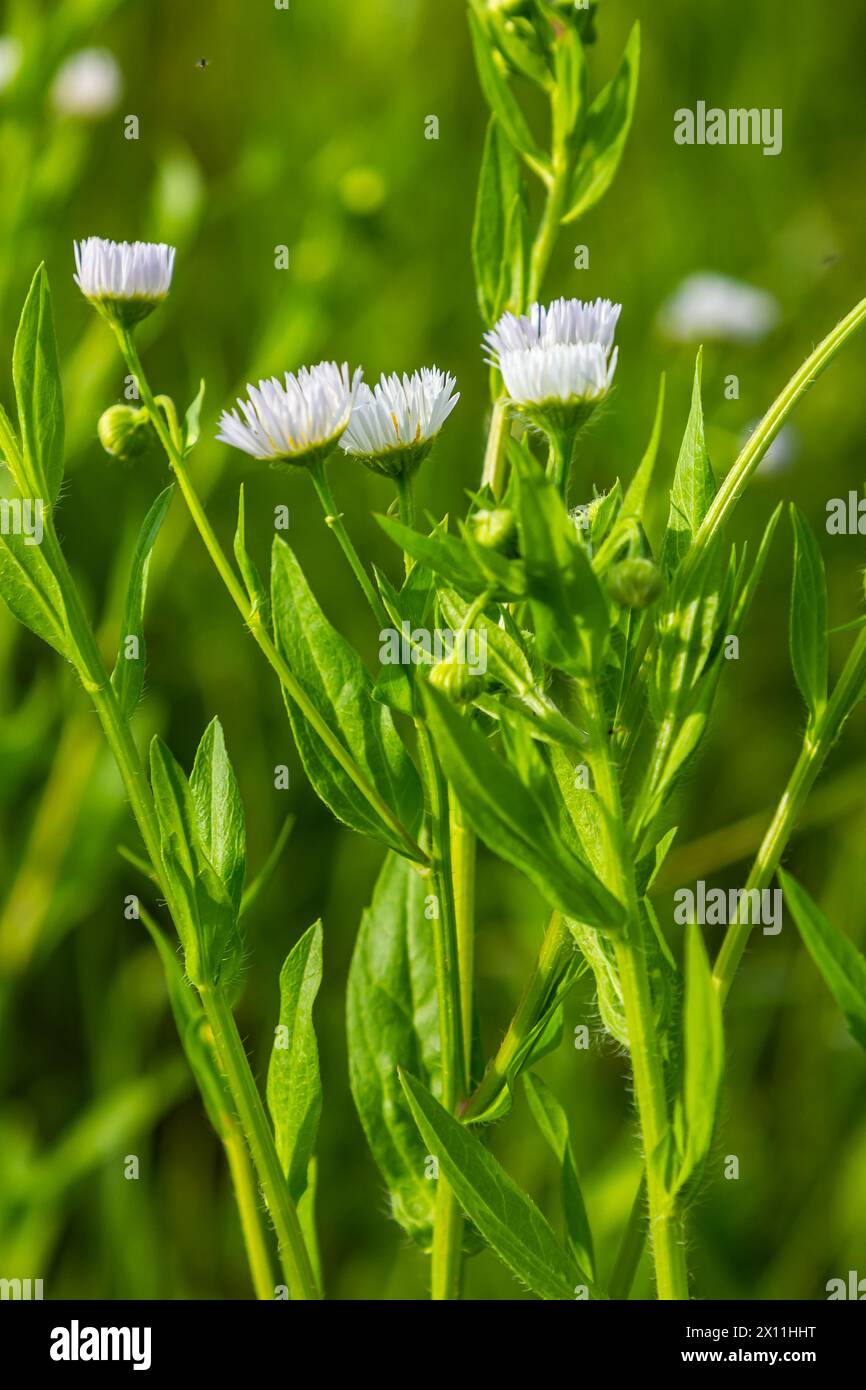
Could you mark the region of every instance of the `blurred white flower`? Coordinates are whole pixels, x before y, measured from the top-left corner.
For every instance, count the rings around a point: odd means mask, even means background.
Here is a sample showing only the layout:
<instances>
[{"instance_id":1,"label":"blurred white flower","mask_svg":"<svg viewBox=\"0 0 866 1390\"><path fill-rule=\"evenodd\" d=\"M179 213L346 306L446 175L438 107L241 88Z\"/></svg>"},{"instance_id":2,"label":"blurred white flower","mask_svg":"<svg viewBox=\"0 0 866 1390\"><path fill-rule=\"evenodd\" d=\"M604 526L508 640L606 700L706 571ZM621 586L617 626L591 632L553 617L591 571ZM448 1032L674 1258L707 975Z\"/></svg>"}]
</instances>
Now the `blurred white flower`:
<instances>
[{"instance_id":1,"label":"blurred white flower","mask_svg":"<svg viewBox=\"0 0 866 1390\"><path fill-rule=\"evenodd\" d=\"M23 56L22 47L20 41L12 36L2 35L0 39L0 92L12 83L20 68Z\"/></svg>"},{"instance_id":2,"label":"blurred white flower","mask_svg":"<svg viewBox=\"0 0 866 1390\"><path fill-rule=\"evenodd\" d=\"M485 337L490 363L498 367L510 398L531 418L538 409L538 424L552 423L551 410L558 417L556 424L577 424L609 390L616 369L618 350L612 346L622 306L600 298L592 303L560 299L545 307L535 303L524 317L506 313Z\"/></svg>"},{"instance_id":3,"label":"blurred white flower","mask_svg":"<svg viewBox=\"0 0 866 1390\"><path fill-rule=\"evenodd\" d=\"M297 374L286 373L283 383L275 377L247 387L248 400L237 399L240 410L224 411L219 422L217 439L258 459L297 465L313 464L327 456L336 446L348 425L361 380L360 368L350 377L348 365L324 362L310 368L302 367Z\"/></svg>"},{"instance_id":4,"label":"blurred white flower","mask_svg":"<svg viewBox=\"0 0 866 1390\"><path fill-rule=\"evenodd\" d=\"M375 471L393 477L415 470L432 447L436 437L459 400L459 393L454 394L456 379L433 366L411 374L383 376L372 390L366 383L360 386L349 425L341 441L341 448Z\"/></svg>"},{"instance_id":5,"label":"blurred white flower","mask_svg":"<svg viewBox=\"0 0 866 1390\"><path fill-rule=\"evenodd\" d=\"M76 267L75 281L85 296L108 317L129 326L148 315L167 295L171 285L176 249L163 243L118 243L95 236L74 244Z\"/></svg>"},{"instance_id":6,"label":"blurred white flower","mask_svg":"<svg viewBox=\"0 0 866 1390\"><path fill-rule=\"evenodd\" d=\"M793 425L785 425L769 446L760 463L757 472L763 474L773 474L786 471L795 461L800 451L800 435ZM761 420L753 420L743 433L740 443L741 448L745 446Z\"/></svg>"},{"instance_id":7,"label":"blurred white flower","mask_svg":"<svg viewBox=\"0 0 866 1390\"><path fill-rule=\"evenodd\" d=\"M774 328L782 317L780 307L773 295L739 281L714 273L697 273L686 278L660 308L657 320L660 331L669 339L685 342L707 340L742 342L756 342Z\"/></svg>"},{"instance_id":8,"label":"blurred white flower","mask_svg":"<svg viewBox=\"0 0 866 1390\"><path fill-rule=\"evenodd\" d=\"M90 119L99 118L114 109L120 98L122 87L121 73L115 58L109 50L92 48L83 50L71 56L60 66L51 89L51 100L56 110L63 116Z\"/></svg>"}]
</instances>

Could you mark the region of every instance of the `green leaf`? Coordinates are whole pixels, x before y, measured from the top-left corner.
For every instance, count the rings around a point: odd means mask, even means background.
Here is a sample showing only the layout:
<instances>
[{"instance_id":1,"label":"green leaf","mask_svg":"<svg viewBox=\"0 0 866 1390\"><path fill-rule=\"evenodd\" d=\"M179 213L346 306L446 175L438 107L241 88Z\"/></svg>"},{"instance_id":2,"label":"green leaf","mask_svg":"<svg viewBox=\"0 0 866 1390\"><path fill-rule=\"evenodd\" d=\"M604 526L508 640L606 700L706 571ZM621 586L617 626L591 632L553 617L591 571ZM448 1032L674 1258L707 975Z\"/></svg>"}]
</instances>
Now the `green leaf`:
<instances>
[{"instance_id":1,"label":"green leaf","mask_svg":"<svg viewBox=\"0 0 866 1390\"><path fill-rule=\"evenodd\" d=\"M245 526L245 497L243 483L239 490L237 525L233 545L234 553L251 605L251 616L259 613L268 615L268 602L267 593L257 568L247 552Z\"/></svg>"},{"instance_id":2,"label":"green leaf","mask_svg":"<svg viewBox=\"0 0 866 1390\"><path fill-rule=\"evenodd\" d=\"M660 379L656 410L651 436L640 464L626 492L622 505L621 516L643 518L657 459L663 422L666 387L666 378L664 372Z\"/></svg>"},{"instance_id":3,"label":"green leaf","mask_svg":"<svg viewBox=\"0 0 866 1390\"><path fill-rule=\"evenodd\" d=\"M227 754L222 726L215 717L208 726L198 747L189 784L197 817L199 840L205 855L225 888L237 914L240 910L243 893L246 857L246 838L244 810L235 774Z\"/></svg>"},{"instance_id":4,"label":"green leaf","mask_svg":"<svg viewBox=\"0 0 866 1390\"><path fill-rule=\"evenodd\" d=\"M852 1036L861 1047L866 1049L866 960L849 939L832 924L799 883L785 872L780 871L779 878L796 924L806 946L842 1013Z\"/></svg>"},{"instance_id":5,"label":"green leaf","mask_svg":"<svg viewBox=\"0 0 866 1390\"><path fill-rule=\"evenodd\" d=\"M632 121L637 91L640 57L640 26L636 23L633 27L619 68L611 82L599 93L587 113L583 143L569 193L569 209L563 220L566 224L585 214L608 190L619 167Z\"/></svg>"},{"instance_id":6,"label":"green leaf","mask_svg":"<svg viewBox=\"0 0 866 1390\"><path fill-rule=\"evenodd\" d=\"M420 824L422 809L421 787L414 765L396 731L390 711L373 698L374 684L356 652L327 620L310 589L293 552L279 536L274 541L272 571L272 607L276 644L307 696L373 786L411 832ZM287 692L283 692L295 740L306 772L317 794L340 820L361 833L373 837L402 852L406 848L379 816L327 748Z\"/></svg>"},{"instance_id":7,"label":"green leaf","mask_svg":"<svg viewBox=\"0 0 866 1390\"><path fill-rule=\"evenodd\" d=\"M162 859L176 900L174 918L183 949L187 974L196 986L216 985L229 990L238 982L243 960L243 944L237 928L236 912L227 891L207 857L201 844L197 807L185 775L166 745L156 736L150 750L151 783L160 830Z\"/></svg>"},{"instance_id":8,"label":"green leaf","mask_svg":"<svg viewBox=\"0 0 866 1390\"><path fill-rule=\"evenodd\" d=\"M518 521L539 654L551 664L571 675L585 676L599 670L609 635L608 605L576 528L554 484L524 448L513 448L512 455L518 479L517 499Z\"/></svg>"},{"instance_id":9,"label":"green leaf","mask_svg":"<svg viewBox=\"0 0 866 1390\"><path fill-rule=\"evenodd\" d=\"M470 1220L506 1266L539 1297L548 1300L573 1300L577 1287L588 1283L585 1275L573 1257L560 1246L548 1222L530 1198L525 1195L471 1131L450 1116L418 1080L401 1070L402 1084L418 1128L429 1152L438 1159L440 1171L447 1181Z\"/></svg>"},{"instance_id":10,"label":"green leaf","mask_svg":"<svg viewBox=\"0 0 866 1390\"><path fill-rule=\"evenodd\" d=\"M537 173L543 177L548 178L548 163L546 157L533 137L522 111L497 63L485 33L475 14L470 12L469 21L479 78L483 93L492 112L499 122L504 133L517 151Z\"/></svg>"},{"instance_id":11,"label":"green leaf","mask_svg":"<svg viewBox=\"0 0 866 1390\"><path fill-rule=\"evenodd\" d=\"M13 353L13 375L23 450L25 475L34 497L41 497L47 505L53 505L59 493L64 471L64 409L49 285L44 265L40 265L32 281L17 330Z\"/></svg>"},{"instance_id":12,"label":"green leaf","mask_svg":"<svg viewBox=\"0 0 866 1390\"><path fill-rule=\"evenodd\" d=\"M289 953L281 970L279 1024L271 1055L267 1081L267 1100L274 1127L277 1150L293 1202L298 1203L307 1188L309 1167L314 1152L322 1105L322 1096L317 1042L312 1017L313 1007L322 979L322 924L318 920L300 939Z\"/></svg>"},{"instance_id":13,"label":"green leaf","mask_svg":"<svg viewBox=\"0 0 866 1390\"><path fill-rule=\"evenodd\" d=\"M692 924L686 928L686 950L683 1046L684 1065L682 1102L683 1158L674 1191L678 1190L698 1174L711 1147L716 1122L724 1065L724 1044L721 999L714 985L700 926Z\"/></svg>"},{"instance_id":14,"label":"green leaf","mask_svg":"<svg viewBox=\"0 0 866 1390\"><path fill-rule=\"evenodd\" d=\"M473 560L464 541L439 529L429 536L414 530L396 519L380 515L375 518L388 537L417 563L440 575L463 594L474 598L489 590L490 581Z\"/></svg>"},{"instance_id":15,"label":"green leaf","mask_svg":"<svg viewBox=\"0 0 866 1390\"><path fill-rule=\"evenodd\" d=\"M370 1149L389 1190L393 1217L419 1245L430 1248L436 1187L424 1174L427 1151L418 1134L399 1083L397 1066L409 1067L435 1091L439 1084L439 1034L432 933L425 915L425 882L401 856L388 854L376 884L371 905L363 914L350 968L347 995L347 1024L350 1080L353 1097Z\"/></svg>"},{"instance_id":16,"label":"green leaf","mask_svg":"<svg viewBox=\"0 0 866 1390\"><path fill-rule=\"evenodd\" d=\"M479 306L483 320L489 327L497 320L505 306L500 289L504 275L510 280L512 263L506 252L507 227L515 201L521 199L522 191L520 168L511 144L503 133L496 117L492 115L488 127L480 175L472 238L472 252Z\"/></svg>"},{"instance_id":17,"label":"green leaf","mask_svg":"<svg viewBox=\"0 0 866 1390\"><path fill-rule=\"evenodd\" d=\"M560 1164L563 1211L565 1219L567 1245L575 1260L591 1279L595 1279L595 1261L592 1237L581 1188L578 1170L573 1150L566 1113L547 1084L535 1073L527 1073L524 1078L527 1099L539 1130Z\"/></svg>"},{"instance_id":18,"label":"green leaf","mask_svg":"<svg viewBox=\"0 0 866 1390\"><path fill-rule=\"evenodd\" d=\"M696 362L690 413L678 460L672 489L669 519L662 546L662 567L667 578L671 577L691 547L695 534L708 511L716 492L716 484L705 441L701 389L702 352L699 351Z\"/></svg>"},{"instance_id":19,"label":"green leaf","mask_svg":"<svg viewBox=\"0 0 866 1390\"><path fill-rule=\"evenodd\" d=\"M174 489L171 484L155 500L147 514L138 537L132 561L122 622L118 656L111 678L123 715L128 719L136 708L143 688L146 658L144 634L144 615L150 555L170 505ZM132 637L135 642L135 655L127 655L127 642Z\"/></svg>"},{"instance_id":20,"label":"green leaf","mask_svg":"<svg viewBox=\"0 0 866 1390\"><path fill-rule=\"evenodd\" d=\"M614 928L622 922L623 911L619 903L560 838L540 798L524 786L515 772L493 752L485 738L440 694L426 684L422 688L431 734L447 778L454 788L472 828L495 853L522 871L552 906L570 916L604 928Z\"/></svg>"},{"instance_id":21,"label":"green leaf","mask_svg":"<svg viewBox=\"0 0 866 1390\"><path fill-rule=\"evenodd\" d=\"M555 42L554 57L555 90L553 102L553 120L554 148L570 148L582 134L582 120L587 106L587 77L585 55L579 35L575 29L567 28L560 32Z\"/></svg>"},{"instance_id":22,"label":"green leaf","mask_svg":"<svg viewBox=\"0 0 866 1390\"><path fill-rule=\"evenodd\" d=\"M827 702L829 661L827 588L823 558L814 533L793 502L790 511L794 537L794 564L789 631L791 660L796 681L805 702L812 724L818 719Z\"/></svg>"},{"instance_id":23,"label":"green leaf","mask_svg":"<svg viewBox=\"0 0 866 1390\"><path fill-rule=\"evenodd\" d=\"M196 396L186 411L182 432L183 446L184 455L188 454L196 444L200 436L200 419L206 386L205 381L202 377Z\"/></svg>"},{"instance_id":24,"label":"green leaf","mask_svg":"<svg viewBox=\"0 0 866 1390\"><path fill-rule=\"evenodd\" d=\"M40 545L28 544L28 537L18 531L11 531L6 535L0 534L0 594L10 611L17 620L67 659L72 659L74 646L70 638L63 597L57 581ZM25 499L12 499L20 501L23 508Z\"/></svg>"}]
</instances>

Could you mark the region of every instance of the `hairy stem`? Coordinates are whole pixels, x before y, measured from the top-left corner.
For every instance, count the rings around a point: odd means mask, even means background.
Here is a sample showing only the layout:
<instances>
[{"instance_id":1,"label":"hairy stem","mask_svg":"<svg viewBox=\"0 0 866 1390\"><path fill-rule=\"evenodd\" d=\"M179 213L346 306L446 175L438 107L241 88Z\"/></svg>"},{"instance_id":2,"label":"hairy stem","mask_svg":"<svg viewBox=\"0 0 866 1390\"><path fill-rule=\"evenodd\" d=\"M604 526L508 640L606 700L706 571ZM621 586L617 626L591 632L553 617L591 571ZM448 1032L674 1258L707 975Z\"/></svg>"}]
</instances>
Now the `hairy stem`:
<instances>
[{"instance_id":1,"label":"hairy stem","mask_svg":"<svg viewBox=\"0 0 866 1390\"><path fill-rule=\"evenodd\" d=\"M336 537L366 598L380 629L389 627L389 620L383 603L375 588L343 523L326 476L324 460L319 460L309 470L312 481L323 508L326 524Z\"/></svg>"},{"instance_id":2,"label":"hairy stem","mask_svg":"<svg viewBox=\"0 0 866 1390\"><path fill-rule=\"evenodd\" d=\"M689 1299L681 1217L666 1190L660 1163L661 1146L669 1126L662 1060L656 1028L633 870L633 855L624 822L618 777L611 758L605 715L595 683L588 679L580 685L590 736L590 755L601 812L601 826L610 872L609 886L627 910L626 928L615 935L613 942L620 979L629 1038L629 1047L643 1144L649 1202L651 1238L658 1297L663 1300Z\"/></svg>"}]
</instances>

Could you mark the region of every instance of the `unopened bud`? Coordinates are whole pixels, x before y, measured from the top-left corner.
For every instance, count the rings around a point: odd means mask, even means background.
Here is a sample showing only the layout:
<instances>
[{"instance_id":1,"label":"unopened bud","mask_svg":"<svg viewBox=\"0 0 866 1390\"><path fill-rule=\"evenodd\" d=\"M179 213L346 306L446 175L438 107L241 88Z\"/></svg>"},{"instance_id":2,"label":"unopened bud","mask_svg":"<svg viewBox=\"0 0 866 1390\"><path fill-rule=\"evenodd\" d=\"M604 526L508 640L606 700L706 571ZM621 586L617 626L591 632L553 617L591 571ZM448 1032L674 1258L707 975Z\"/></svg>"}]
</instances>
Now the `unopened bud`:
<instances>
[{"instance_id":1,"label":"unopened bud","mask_svg":"<svg viewBox=\"0 0 866 1390\"><path fill-rule=\"evenodd\" d=\"M635 609L644 609L654 602L662 592L664 585L663 577L657 566L650 560L642 558L635 558L622 561L611 568L606 578L607 591L615 602L624 607Z\"/></svg>"},{"instance_id":2,"label":"unopened bud","mask_svg":"<svg viewBox=\"0 0 866 1390\"><path fill-rule=\"evenodd\" d=\"M474 540L482 546L512 556L517 555L518 543L516 521L513 511L508 508L495 508L490 510L483 509L476 512L472 518L472 531Z\"/></svg>"},{"instance_id":3,"label":"unopened bud","mask_svg":"<svg viewBox=\"0 0 866 1390\"><path fill-rule=\"evenodd\" d=\"M105 410L98 421L98 437L105 451L117 459L128 462L137 460L146 452L151 438L151 430L146 409L117 404Z\"/></svg>"},{"instance_id":4,"label":"unopened bud","mask_svg":"<svg viewBox=\"0 0 866 1390\"><path fill-rule=\"evenodd\" d=\"M483 692L485 682L483 675L474 672L469 664L452 656L434 665L430 673L429 683L455 704L467 704Z\"/></svg>"}]
</instances>

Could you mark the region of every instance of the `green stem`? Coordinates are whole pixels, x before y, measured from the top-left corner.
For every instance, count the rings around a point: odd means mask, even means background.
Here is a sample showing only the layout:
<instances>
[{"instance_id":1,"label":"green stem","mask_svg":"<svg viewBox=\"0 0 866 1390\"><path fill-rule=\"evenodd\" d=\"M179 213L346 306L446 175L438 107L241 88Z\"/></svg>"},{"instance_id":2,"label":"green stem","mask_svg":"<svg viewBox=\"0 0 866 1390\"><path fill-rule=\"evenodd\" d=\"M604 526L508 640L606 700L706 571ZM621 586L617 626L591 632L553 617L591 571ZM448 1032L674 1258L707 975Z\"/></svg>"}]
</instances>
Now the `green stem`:
<instances>
[{"instance_id":1,"label":"green stem","mask_svg":"<svg viewBox=\"0 0 866 1390\"><path fill-rule=\"evenodd\" d=\"M405 853L414 861L424 864L428 861L425 852L376 790L314 705L271 640L259 611L255 610L220 545L194 487L185 463L157 406L144 374L134 341L129 331L119 327L116 331L125 360L137 381L141 397L151 416L153 425L171 465L192 518L219 575L257 644L286 690L329 751L367 801L403 844Z\"/></svg>"},{"instance_id":2,"label":"green stem","mask_svg":"<svg viewBox=\"0 0 866 1390\"><path fill-rule=\"evenodd\" d=\"M490 487L496 499L500 499L504 490L507 457L506 450L510 420L509 414L510 404L508 396L499 395L494 400L483 464L481 485Z\"/></svg>"},{"instance_id":3,"label":"green stem","mask_svg":"<svg viewBox=\"0 0 866 1390\"><path fill-rule=\"evenodd\" d=\"M565 212L568 192L569 164L566 153L553 151L553 177L548 189L542 220L532 251L527 295L530 303L538 300L543 282L556 242L562 218Z\"/></svg>"},{"instance_id":4,"label":"green stem","mask_svg":"<svg viewBox=\"0 0 866 1390\"><path fill-rule=\"evenodd\" d=\"M452 1114L457 1114L468 1084L462 1035L460 972L449 834L447 789L427 728L418 720L416 724L429 809L433 866L432 873L436 913L432 919L440 1040L442 1092L441 1105ZM459 1298L461 1281L463 1215L452 1190L440 1172L437 1183L431 1267L431 1296L434 1302Z\"/></svg>"},{"instance_id":5,"label":"green stem","mask_svg":"<svg viewBox=\"0 0 866 1390\"><path fill-rule=\"evenodd\" d=\"M739 903L748 904L748 891L767 888L774 875L809 794L820 773L854 699L866 680L866 633L861 633L851 652L830 698L814 729L807 733L800 753L754 861L745 885L746 893ZM740 921L740 908L736 920L729 925L715 964L713 979L724 1003L752 931L752 923Z\"/></svg>"},{"instance_id":6,"label":"green stem","mask_svg":"<svg viewBox=\"0 0 866 1390\"><path fill-rule=\"evenodd\" d=\"M226 1076L253 1159L276 1233L292 1300L318 1300L320 1295L296 1210L290 1196L269 1125L232 1012L221 989L206 985L200 989L201 1000L213 1032L217 1053Z\"/></svg>"},{"instance_id":7,"label":"green stem","mask_svg":"<svg viewBox=\"0 0 866 1390\"><path fill-rule=\"evenodd\" d=\"M848 339L866 321L866 298L863 298L833 329L815 349L791 379L769 409L751 436L723 481L695 537L694 543L683 563L684 572L692 568L700 551L725 522L764 455L798 402Z\"/></svg>"},{"instance_id":8,"label":"green stem","mask_svg":"<svg viewBox=\"0 0 866 1390\"><path fill-rule=\"evenodd\" d=\"M494 1057L487 1068L481 1081L463 1110L462 1117L467 1124L483 1115L495 1101L506 1084L509 1072L539 1020L569 961L573 957L575 946L567 925L559 913L554 912L545 933L534 969L526 985L513 1018Z\"/></svg>"},{"instance_id":9,"label":"green stem","mask_svg":"<svg viewBox=\"0 0 866 1390\"><path fill-rule=\"evenodd\" d=\"M231 1175L246 1251L257 1299L261 1301L274 1301L275 1286L270 1256L260 1218L258 1189L242 1134L233 1123L221 1138Z\"/></svg>"},{"instance_id":10,"label":"green stem","mask_svg":"<svg viewBox=\"0 0 866 1390\"><path fill-rule=\"evenodd\" d=\"M326 476L324 460L318 460L309 470L312 481L323 508L326 523L337 539L363 592L380 628L390 627L390 621L381 598L377 593L367 572L343 523Z\"/></svg>"},{"instance_id":11,"label":"green stem","mask_svg":"<svg viewBox=\"0 0 866 1390\"><path fill-rule=\"evenodd\" d=\"M611 758L604 710L594 682L588 679L580 684L590 737L590 756L601 813L600 821L606 861L611 867L609 886L627 909L626 927L613 938L627 1024L631 1062L643 1143L650 1214L650 1227L658 1297L663 1300L689 1299L681 1217L666 1190L660 1155L669 1124L662 1059L656 1028L634 876L631 844L625 826L618 778Z\"/></svg>"}]
</instances>

